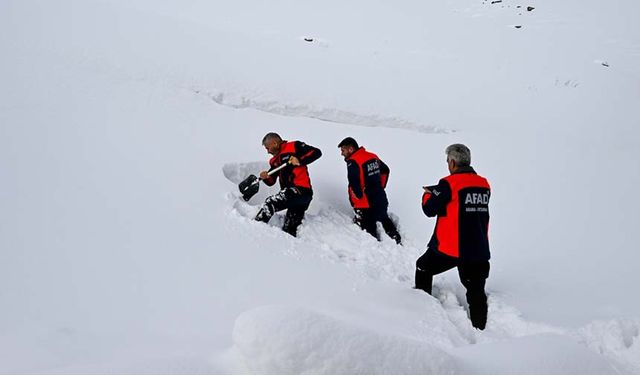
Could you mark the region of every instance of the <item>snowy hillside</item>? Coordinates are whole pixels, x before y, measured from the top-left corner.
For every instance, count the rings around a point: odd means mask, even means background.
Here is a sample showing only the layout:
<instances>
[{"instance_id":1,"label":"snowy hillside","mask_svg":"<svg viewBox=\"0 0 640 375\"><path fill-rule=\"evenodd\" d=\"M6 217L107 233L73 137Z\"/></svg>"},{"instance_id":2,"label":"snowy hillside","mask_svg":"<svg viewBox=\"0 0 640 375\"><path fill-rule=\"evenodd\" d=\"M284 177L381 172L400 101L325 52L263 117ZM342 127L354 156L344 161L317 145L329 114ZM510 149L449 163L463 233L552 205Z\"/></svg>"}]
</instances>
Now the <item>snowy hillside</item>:
<instances>
[{"instance_id":1,"label":"snowy hillside","mask_svg":"<svg viewBox=\"0 0 640 375\"><path fill-rule=\"evenodd\" d=\"M448 0L439 2L339 1L138 1L62 0L57 2L4 0L0 4L0 285L0 374L516 374L640 374L640 303L633 288L640 283L635 189L640 183L636 146L640 140L640 34L638 1L516 1ZM471 147L474 168L491 181L491 274L488 280L489 318L486 331L475 331L468 320L464 292L455 270L435 277L434 298L412 288L415 259L423 253L435 223L420 210L421 187L447 175L444 147L459 141ZM281 232L282 215L265 225L251 220L264 198L277 190L263 186L250 202L240 200L236 183L265 166L269 157L259 142L270 131L320 147L324 156L308 167L316 195L296 239ZM387 193L406 245L400 247L386 237L379 243L352 225L345 166L336 144L348 135L379 155L392 169Z\"/></svg>"}]
</instances>

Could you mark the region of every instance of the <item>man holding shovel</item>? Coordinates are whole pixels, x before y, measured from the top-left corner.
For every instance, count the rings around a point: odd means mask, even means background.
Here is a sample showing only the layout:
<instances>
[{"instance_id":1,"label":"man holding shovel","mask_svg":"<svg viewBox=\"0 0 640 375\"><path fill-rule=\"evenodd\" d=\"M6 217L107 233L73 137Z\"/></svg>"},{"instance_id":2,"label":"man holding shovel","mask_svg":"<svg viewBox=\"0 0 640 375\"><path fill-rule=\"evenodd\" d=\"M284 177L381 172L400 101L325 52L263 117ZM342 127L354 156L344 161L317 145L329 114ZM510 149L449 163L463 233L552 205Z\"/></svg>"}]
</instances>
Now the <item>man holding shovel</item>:
<instances>
[{"instance_id":1,"label":"man holding shovel","mask_svg":"<svg viewBox=\"0 0 640 375\"><path fill-rule=\"evenodd\" d=\"M301 223L312 199L313 193L307 166L322 156L321 150L300 141L285 141L276 133L270 132L264 136L262 143L269 154L273 156L269 162L271 170L260 172L260 178L266 185L273 186L278 178L281 190L276 194L268 197L257 214L255 220L267 223L276 212L287 209L287 211L282 229L295 237L297 233L297 228Z\"/></svg>"}]
</instances>

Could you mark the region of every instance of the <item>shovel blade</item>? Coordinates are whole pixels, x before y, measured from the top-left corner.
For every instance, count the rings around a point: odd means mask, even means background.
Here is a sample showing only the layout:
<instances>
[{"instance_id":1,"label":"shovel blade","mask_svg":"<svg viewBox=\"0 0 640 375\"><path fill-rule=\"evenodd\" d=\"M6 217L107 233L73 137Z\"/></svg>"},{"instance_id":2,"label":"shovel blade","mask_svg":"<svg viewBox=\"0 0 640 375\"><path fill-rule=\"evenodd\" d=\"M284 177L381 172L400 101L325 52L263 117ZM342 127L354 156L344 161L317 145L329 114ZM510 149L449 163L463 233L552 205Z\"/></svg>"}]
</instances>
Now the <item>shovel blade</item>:
<instances>
[{"instance_id":1,"label":"shovel blade","mask_svg":"<svg viewBox=\"0 0 640 375\"><path fill-rule=\"evenodd\" d=\"M259 189L259 180L255 175L251 175L241 182L240 182L238 186L244 200L247 201L257 193Z\"/></svg>"}]
</instances>

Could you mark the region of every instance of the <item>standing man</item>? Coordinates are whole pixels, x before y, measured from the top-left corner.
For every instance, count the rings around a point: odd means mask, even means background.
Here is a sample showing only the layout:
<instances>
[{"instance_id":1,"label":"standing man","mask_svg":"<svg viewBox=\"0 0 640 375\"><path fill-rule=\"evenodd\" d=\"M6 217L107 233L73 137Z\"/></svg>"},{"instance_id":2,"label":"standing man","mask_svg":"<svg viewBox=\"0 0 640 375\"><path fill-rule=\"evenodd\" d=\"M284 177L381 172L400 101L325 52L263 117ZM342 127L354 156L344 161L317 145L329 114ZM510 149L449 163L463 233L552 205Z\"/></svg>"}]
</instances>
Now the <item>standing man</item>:
<instances>
[{"instance_id":1,"label":"standing man","mask_svg":"<svg viewBox=\"0 0 640 375\"><path fill-rule=\"evenodd\" d=\"M354 221L359 227L380 240L377 230L377 221L381 222L385 231L397 244L401 244L401 237L395 225L388 215L388 202L385 190L390 170L387 165L374 154L366 151L364 147L359 147L355 139L348 137L339 143L338 147L347 164L349 200L355 212Z\"/></svg>"},{"instance_id":2,"label":"standing man","mask_svg":"<svg viewBox=\"0 0 640 375\"><path fill-rule=\"evenodd\" d=\"M474 327L481 330L485 329L487 318L487 297L485 293L485 283L489 273L489 263L490 255L488 238L490 186L486 179L478 175L470 165L471 157L469 148L462 144L453 144L446 148L447 163L450 175L441 179L437 186L425 187L421 205L427 217L437 216L435 229L426 252L416 261L415 287L431 294L433 276L457 267L460 279L467 291L466 296L469 307L471 323Z\"/></svg>"},{"instance_id":3,"label":"standing man","mask_svg":"<svg viewBox=\"0 0 640 375\"><path fill-rule=\"evenodd\" d=\"M270 171L284 164L290 165L270 176L267 171L261 171L260 178L269 186L273 186L278 178L281 190L276 194L268 197L257 214L255 220L267 223L276 212L287 209L287 211L282 229L293 236L297 236L297 228L301 223L312 199L313 193L307 165L320 158L322 154L320 150L303 142L283 140L277 133L270 132L264 136L262 143L269 154L274 156L269 160Z\"/></svg>"}]
</instances>

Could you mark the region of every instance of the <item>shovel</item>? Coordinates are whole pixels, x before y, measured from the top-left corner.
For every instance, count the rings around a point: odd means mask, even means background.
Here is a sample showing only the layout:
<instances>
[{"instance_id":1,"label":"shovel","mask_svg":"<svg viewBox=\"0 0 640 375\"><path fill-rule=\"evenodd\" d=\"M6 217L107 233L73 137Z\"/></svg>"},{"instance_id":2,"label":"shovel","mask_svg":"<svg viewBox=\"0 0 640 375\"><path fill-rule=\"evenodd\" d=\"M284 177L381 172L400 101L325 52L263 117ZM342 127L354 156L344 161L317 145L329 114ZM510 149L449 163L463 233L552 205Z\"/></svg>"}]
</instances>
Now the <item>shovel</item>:
<instances>
[{"instance_id":1,"label":"shovel","mask_svg":"<svg viewBox=\"0 0 640 375\"><path fill-rule=\"evenodd\" d=\"M240 182L238 186L244 200L248 201L258 192L259 188L259 183L262 179L254 175L250 175L245 179L241 182ZM286 163L268 172L268 175L271 175L279 171L290 164Z\"/></svg>"}]
</instances>

